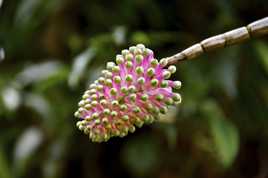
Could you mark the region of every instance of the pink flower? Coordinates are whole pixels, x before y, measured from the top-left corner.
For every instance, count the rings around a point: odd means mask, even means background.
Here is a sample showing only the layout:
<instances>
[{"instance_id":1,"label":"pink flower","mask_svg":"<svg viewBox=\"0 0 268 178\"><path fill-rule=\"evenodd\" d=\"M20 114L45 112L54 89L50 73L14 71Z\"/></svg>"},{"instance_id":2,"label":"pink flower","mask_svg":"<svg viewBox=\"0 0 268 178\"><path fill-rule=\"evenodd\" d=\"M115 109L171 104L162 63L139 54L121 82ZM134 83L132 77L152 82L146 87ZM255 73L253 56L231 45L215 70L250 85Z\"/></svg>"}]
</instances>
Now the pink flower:
<instances>
[{"instance_id":1,"label":"pink flower","mask_svg":"<svg viewBox=\"0 0 268 178\"><path fill-rule=\"evenodd\" d=\"M129 50L123 50L121 55L116 55L116 64L113 62L107 62L107 70L102 70L102 76L92 84L84 94L81 101L79 103L79 109L75 112L75 116L81 119L77 123L77 127L88 135L92 141L100 142L105 141L114 136L124 137L130 132L135 132L135 126L140 127L145 123L151 123L158 118L160 113L164 114L167 112L168 106L177 104L181 102L181 98L179 94L172 91L172 89L178 89L182 86L180 81L175 81L167 80L171 74L176 72L176 66L169 66L168 69L163 68L167 65L167 61L163 59L159 62L154 57L153 51L146 48L141 43L136 46L130 47Z\"/></svg>"}]
</instances>

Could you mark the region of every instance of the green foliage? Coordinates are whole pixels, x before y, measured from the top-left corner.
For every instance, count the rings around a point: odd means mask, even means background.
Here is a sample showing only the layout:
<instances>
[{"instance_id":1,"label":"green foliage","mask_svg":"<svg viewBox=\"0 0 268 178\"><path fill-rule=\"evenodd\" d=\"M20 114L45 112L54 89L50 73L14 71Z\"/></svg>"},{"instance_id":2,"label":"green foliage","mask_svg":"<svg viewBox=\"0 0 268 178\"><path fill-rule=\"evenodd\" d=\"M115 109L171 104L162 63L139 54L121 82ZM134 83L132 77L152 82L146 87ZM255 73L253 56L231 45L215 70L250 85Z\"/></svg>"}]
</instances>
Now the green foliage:
<instances>
[{"instance_id":1,"label":"green foliage","mask_svg":"<svg viewBox=\"0 0 268 178\"><path fill-rule=\"evenodd\" d=\"M122 156L123 161L129 170L133 172L134 175L139 176L144 176L156 169L158 164L159 164L160 159L158 158L160 157L159 152L159 143L157 143L156 139L153 139L145 135L143 137L139 138L135 138L125 143L127 144L123 147Z\"/></svg>"},{"instance_id":2,"label":"green foliage","mask_svg":"<svg viewBox=\"0 0 268 178\"><path fill-rule=\"evenodd\" d=\"M258 51L260 61L263 67L266 71L268 74L268 45L262 42L258 42L258 44L257 42L255 46L256 46L257 53Z\"/></svg>"},{"instance_id":3,"label":"green foliage","mask_svg":"<svg viewBox=\"0 0 268 178\"><path fill-rule=\"evenodd\" d=\"M3 177L8 178L12 178L11 173L11 172L8 165L10 164L7 162L7 161L4 150L3 149L1 145L0 150L0 176Z\"/></svg>"},{"instance_id":4,"label":"green foliage","mask_svg":"<svg viewBox=\"0 0 268 178\"><path fill-rule=\"evenodd\" d=\"M226 167L231 166L231 165L234 160L236 156L238 151L239 141L238 132L236 128L223 116L220 109L215 103L207 101L204 105L204 109L205 117L209 119L208 120L210 126L211 132L212 137L213 135L213 139L215 146L217 154L218 152L219 159L224 166Z\"/></svg>"},{"instance_id":5,"label":"green foliage","mask_svg":"<svg viewBox=\"0 0 268 178\"><path fill-rule=\"evenodd\" d=\"M83 1L59 0L34 0L12 1L4 0L0 12L0 178L19 177L41 177L45 178L74 177L160 177L234 177L238 178L251 177L266 177L268 128L268 45L266 37L204 55L195 60L184 62L178 65L178 69L173 79L182 81L182 103L179 108L174 108L158 122L140 129L124 138L114 138L103 144L94 144L75 127L76 120L73 115L82 94L88 85L97 78L107 62L112 61L121 50L137 43L143 43L154 51L157 59L171 55L207 37L244 25L267 15L268 9L268 0L252 1L248 0L182 1L176 0L166 1L162 0L112 1L97 0Z\"/></svg>"}]
</instances>

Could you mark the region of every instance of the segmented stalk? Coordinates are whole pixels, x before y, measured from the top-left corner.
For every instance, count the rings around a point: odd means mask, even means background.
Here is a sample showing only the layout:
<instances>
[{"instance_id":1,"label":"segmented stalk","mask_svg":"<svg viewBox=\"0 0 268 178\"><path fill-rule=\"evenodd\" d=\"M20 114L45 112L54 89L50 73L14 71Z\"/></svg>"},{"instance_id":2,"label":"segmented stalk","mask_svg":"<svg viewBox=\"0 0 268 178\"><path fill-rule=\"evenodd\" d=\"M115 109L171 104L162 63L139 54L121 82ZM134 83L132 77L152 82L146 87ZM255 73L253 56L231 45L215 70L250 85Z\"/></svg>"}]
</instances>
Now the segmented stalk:
<instances>
[{"instance_id":1,"label":"segmented stalk","mask_svg":"<svg viewBox=\"0 0 268 178\"><path fill-rule=\"evenodd\" d=\"M193 45L182 51L181 52L169 57L165 58L168 62L168 65L173 64L174 64L181 61L195 58L206 52L221 48L222 48L240 43L245 41L253 37L261 36L267 34L268 34L268 17L264 18L256 21L249 24L249 25L242 27L214 36L208 38L204 40L199 43Z\"/></svg>"}]
</instances>

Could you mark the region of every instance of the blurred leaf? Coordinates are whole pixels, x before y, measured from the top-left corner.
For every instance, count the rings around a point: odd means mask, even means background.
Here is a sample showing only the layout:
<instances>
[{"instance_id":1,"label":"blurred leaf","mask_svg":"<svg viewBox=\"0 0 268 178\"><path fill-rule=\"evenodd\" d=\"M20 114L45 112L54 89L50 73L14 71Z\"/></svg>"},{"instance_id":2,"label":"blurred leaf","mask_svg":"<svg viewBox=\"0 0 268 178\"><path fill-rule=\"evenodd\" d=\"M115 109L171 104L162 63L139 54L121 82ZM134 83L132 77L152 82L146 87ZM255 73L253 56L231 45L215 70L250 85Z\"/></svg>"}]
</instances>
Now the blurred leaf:
<instances>
[{"instance_id":1,"label":"blurred leaf","mask_svg":"<svg viewBox=\"0 0 268 178\"><path fill-rule=\"evenodd\" d=\"M55 9L60 1L61 0L48 0L44 1L40 0L23 0L25 1L21 1L18 8L15 19L15 24L21 26L19 25L25 26L34 24L39 23L37 22L43 18L40 17L45 17L48 13ZM36 22L31 22L34 20Z\"/></svg>"},{"instance_id":2,"label":"blurred leaf","mask_svg":"<svg viewBox=\"0 0 268 178\"><path fill-rule=\"evenodd\" d=\"M44 118L48 118L50 115L51 111L50 106L46 99L42 96L37 94L31 93L27 94L26 93L25 100L25 105L32 108Z\"/></svg>"},{"instance_id":3,"label":"blurred leaf","mask_svg":"<svg viewBox=\"0 0 268 178\"><path fill-rule=\"evenodd\" d=\"M214 142L219 158L221 162L225 167L230 167L233 162L237 154L239 146L239 139L238 132L234 125L225 118L220 109L215 103L211 101L208 101L204 103L204 113L208 119L210 125L211 131L212 137L213 135Z\"/></svg>"},{"instance_id":4,"label":"blurred leaf","mask_svg":"<svg viewBox=\"0 0 268 178\"><path fill-rule=\"evenodd\" d=\"M122 158L128 168L135 174L139 176L143 175L150 172L151 171L157 166L159 159L159 153L158 146L159 146L155 139L152 138L147 136L142 136L144 137L138 137L135 139L131 140L126 144L122 153L123 153Z\"/></svg>"},{"instance_id":5,"label":"blurred leaf","mask_svg":"<svg viewBox=\"0 0 268 178\"><path fill-rule=\"evenodd\" d=\"M138 176L144 175L152 171L155 169L158 163L159 159L159 146L155 139L151 138L147 136L142 136L144 137L137 137L132 140L131 140L126 144L122 153L123 153L123 160L128 168L134 173L140 175Z\"/></svg>"},{"instance_id":6,"label":"blurred leaf","mask_svg":"<svg viewBox=\"0 0 268 178\"><path fill-rule=\"evenodd\" d=\"M0 62L4 60L5 57L4 49L3 48L0 48ZM0 5L1 6L1 4ZM1 3L1 2L0 2Z\"/></svg>"},{"instance_id":7,"label":"blurred leaf","mask_svg":"<svg viewBox=\"0 0 268 178\"><path fill-rule=\"evenodd\" d=\"M152 45L159 46L163 46L164 44L171 43L175 43L182 39L183 38L183 34L177 32L167 31L160 31L158 32L159 31L155 32L146 33L148 36L150 42L151 43L147 45L149 45L154 44Z\"/></svg>"},{"instance_id":8,"label":"blurred leaf","mask_svg":"<svg viewBox=\"0 0 268 178\"><path fill-rule=\"evenodd\" d=\"M56 140L55 141L55 142L51 144L51 147L49 148L49 152L43 167L43 174L45 175L44 177L50 178L57 177L61 177L56 175L59 174L59 171L61 167L63 159L63 155L66 149L66 139L61 138Z\"/></svg>"},{"instance_id":9,"label":"blurred leaf","mask_svg":"<svg viewBox=\"0 0 268 178\"><path fill-rule=\"evenodd\" d=\"M176 121L176 117L178 110L178 108L176 107L170 107L167 113L165 114L160 114L159 117L158 122L165 123L174 123Z\"/></svg>"},{"instance_id":10,"label":"blurred leaf","mask_svg":"<svg viewBox=\"0 0 268 178\"><path fill-rule=\"evenodd\" d=\"M219 72L220 72L220 76L218 81L221 82L221 86L222 84L225 90L226 90L229 95L230 96L235 97L237 93L236 80L237 78L236 73L237 75L236 67L237 67L230 59L228 63L227 61L221 65Z\"/></svg>"},{"instance_id":11,"label":"blurred leaf","mask_svg":"<svg viewBox=\"0 0 268 178\"><path fill-rule=\"evenodd\" d=\"M18 162L28 157L32 154L34 153L34 152L42 142L43 138L43 134L40 129L33 127L25 130L25 131L18 139L15 147L14 156L15 162Z\"/></svg>"},{"instance_id":12,"label":"blurred leaf","mask_svg":"<svg viewBox=\"0 0 268 178\"><path fill-rule=\"evenodd\" d=\"M65 66L61 66L54 74L49 76L45 79L38 83L39 84L34 86L40 91L46 91L47 89L55 87L58 84L64 84L64 86L67 85L67 81L69 76L69 69Z\"/></svg>"},{"instance_id":13,"label":"blurred leaf","mask_svg":"<svg viewBox=\"0 0 268 178\"><path fill-rule=\"evenodd\" d=\"M174 149L176 147L178 132L176 125L173 123L164 123L162 124L158 124L156 127L162 131L167 141L169 149Z\"/></svg>"},{"instance_id":14,"label":"blurred leaf","mask_svg":"<svg viewBox=\"0 0 268 178\"><path fill-rule=\"evenodd\" d=\"M102 71L104 67L102 66L97 67L88 69L86 73L87 77L86 80L87 78L85 85L86 86L88 86L92 83L100 76L101 72Z\"/></svg>"},{"instance_id":15,"label":"blurred leaf","mask_svg":"<svg viewBox=\"0 0 268 178\"><path fill-rule=\"evenodd\" d=\"M82 37L77 34L71 34L73 35L69 37L68 41L68 45L72 52L76 54L76 53L80 51L77 50L80 50L83 46L82 47L83 43L83 39L84 41L83 37Z\"/></svg>"},{"instance_id":16,"label":"blurred leaf","mask_svg":"<svg viewBox=\"0 0 268 178\"><path fill-rule=\"evenodd\" d=\"M6 157L5 153L2 147L2 145L0 145L0 177L3 178L12 178L10 169L9 168L9 167Z\"/></svg>"},{"instance_id":17,"label":"blurred leaf","mask_svg":"<svg viewBox=\"0 0 268 178\"><path fill-rule=\"evenodd\" d=\"M262 42L257 42L255 45L258 55L259 53L259 58L261 63L263 67L266 71L267 74L268 72L268 45L266 43Z\"/></svg>"},{"instance_id":18,"label":"blurred leaf","mask_svg":"<svg viewBox=\"0 0 268 178\"><path fill-rule=\"evenodd\" d=\"M146 45L146 44L150 44L150 39L148 35L145 33L140 31L138 32L133 33L131 38L131 42L134 44L142 43Z\"/></svg>"},{"instance_id":19,"label":"blurred leaf","mask_svg":"<svg viewBox=\"0 0 268 178\"><path fill-rule=\"evenodd\" d=\"M33 127L26 129L18 139L15 146L14 154L14 158L15 166L18 172L23 172L27 164L28 159L34 155L37 149L42 142L43 140L43 134L40 129Z\"/></svg>"},{"instance_id":20,"label":"blurred leaf","mask_svg":"<svg viewBox=\"0 0 268 178\"><path fill-rule=\"evenodd\" d=\"M177 107L170 107L168 112L165 114L160 114L157 122L159 122L161 123L156 126L162 130L164 134L168 143L169 148L171 149L175 148L177 141L177 128L175 124L177 118L176 118L178 111L179 108Z\"/></svg>"},{"instance_id":21,"label":"blurred leaf","mask_svg":"<svg viewBox=\"0 0 268 178\"><path fill-rule=\"evenodd\" d=\"M1 94L2 94L2 96L3 102L5 106L8 110L13 111L17 109L21 102L21 98L20 94L18 90L12 87L7 87L5 88L4 88Z\"/></svg>"},{"instance_id":22,"label":"blurred leaf","mask_svg":"<svg viewBox=\"0 0 268 178\"><path fill-rule=\"evenodd\" d=\"M52 76L57 74L63 66L62 64L56 61L49 61L41 63L37 64L34 64L26 67L23 71L19 73L17 77L17 81L19 85L24 86L28 85L32 83L39 82L48 78Z\"/></svg>"},{"instance_id":23,"label":"blurred leaf","mask_svg":"<svg viewBox=\"0 0 268 178\"><path fill-rule=\"evenodd\" d=\"M121 26L119 26L115 28L113 34L114 39L116 44L119 45L121 45L126 41L125 37L126 39L126 31L125 27Z\"/></svg>"},{"instance_id":24,"label":"blurred leaf","mask_svg":"<svg viewBox=\"0 0 268 178\"><path fill-rule=\"evenodd\" d=\"M181 89L183 94L182 97L187 99L183 100L183 104L181 106L181 110L182 110L181 114L185 115L187 117L191 117L192 114L197 112L197 111L200 106L200 102L196 102L203 100L204 96L205 98L208 92L209 92L210 80L206 79L210 76L206 76L205 74L206 73L201 71L201 67L200 61L196 61L196 63L186 64L185 65L185 66L178 69L183 74L182 78L184 79L182 82L183 87ZM202 63L202 58L201 61Z\"/></svg>"},{"instance_id":25,"label":"blurred leaf","mask_svg":"<svg viewBox=\"0 0 268 178\"><path fill-rule=\"evenodd\" d=\"M237 72L239 60L238 52L238 48L232 47L234 48L229 48L224 51L224 55L219 56L220 59L216 59L218 60L217 65L213 68L215 75L211 75L216 78L212 79L215 83L216 87L222 87L230 97L235 97L237 94L237 86L238 70Z\"/></svg>"},{"instance_id":26,"label":"blurred leaf","mask_svg":"<svg viewBox=\"0 0 268 178\"><path fill-rule=\"evenodd\" d=\"M88 49L77 56L74 60L72 67L71 74L70 72L68 83L70 87L75 87L78 83L85 71L88 65L95 55L95 49L91 48L88 48Z\"/></svg>"},{"instance_id":27,"label":"blurred leaf","mask_svg":"<svg viewBox=\"0 0 268 178\"><path fill-rule=\"evenodd\" d=\"M17 24L21 24L28 23L30 19L31 19L34 14L35 9L37 9L37 8L42 1L40 0L23 0L25 1L21 1L21 3L19 7L17 12L16 19L15 23Z\"/></svg>"},{"instance_id":28,"label":"blurred leaf","mask_svg":"<svg viewBox=\"0 0 268 178\"><path fill-rule=\"evenodd\" d=\"M170 149L174 149L176 147L177 139L178 138L177 135L178 134L176 125L174 124L169 124L167 128L165 129L165 133L167 138L167 142Z\"/></svg>"}]
</instances>

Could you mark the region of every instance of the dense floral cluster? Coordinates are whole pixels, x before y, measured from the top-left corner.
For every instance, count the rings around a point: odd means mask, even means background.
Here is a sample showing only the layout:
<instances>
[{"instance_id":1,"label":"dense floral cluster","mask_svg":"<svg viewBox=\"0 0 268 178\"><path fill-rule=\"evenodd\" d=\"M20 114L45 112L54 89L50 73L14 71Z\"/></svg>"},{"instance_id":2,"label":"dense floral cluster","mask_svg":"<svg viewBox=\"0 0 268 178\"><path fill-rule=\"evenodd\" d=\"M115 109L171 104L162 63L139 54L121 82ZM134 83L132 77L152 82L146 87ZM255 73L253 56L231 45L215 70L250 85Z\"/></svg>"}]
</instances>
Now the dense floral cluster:
<instances>
[{"instance_id":1,"label":"dense floral cluster","mask_svg":"<svg viewBox=\"0 0 268 178\"><path fill-rule=\"evenodd\" d=\"M81 101L79 103L79 109L75 112L75 116L81 120L76 123L78 128L88 134L91 140L97 142L103 142L114 136L124 137L130 132L135 132L135 126L140 127L145 123L151 123L158 118L160 113L164 114L167 112L168 106L178 104L181 102L181 95L173 92L172 89L179 89L181 86L181 82L168 80L172 73L176 72L176 66L169 66L167 69L163 68L167 65L167 61L163 59L159 62L154 57L153 51L141 44L137 44L139 45L130 47L129 50L123 50L121 55L116 55L116 63L112 62L107 62L107 70L102 70L102 76L97 79L94 83L90 85L88 90L84 94Z\"/></svg>"}]
</instances>

